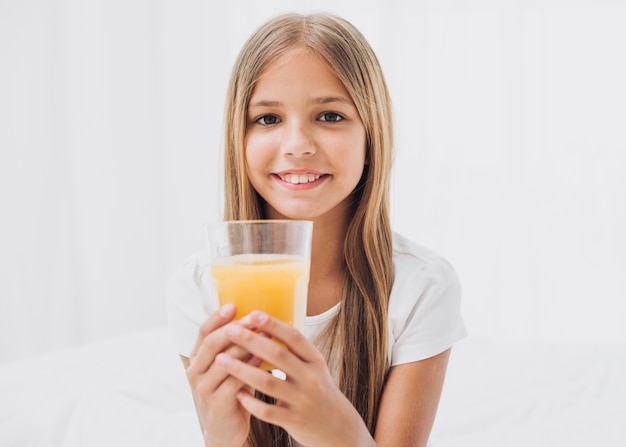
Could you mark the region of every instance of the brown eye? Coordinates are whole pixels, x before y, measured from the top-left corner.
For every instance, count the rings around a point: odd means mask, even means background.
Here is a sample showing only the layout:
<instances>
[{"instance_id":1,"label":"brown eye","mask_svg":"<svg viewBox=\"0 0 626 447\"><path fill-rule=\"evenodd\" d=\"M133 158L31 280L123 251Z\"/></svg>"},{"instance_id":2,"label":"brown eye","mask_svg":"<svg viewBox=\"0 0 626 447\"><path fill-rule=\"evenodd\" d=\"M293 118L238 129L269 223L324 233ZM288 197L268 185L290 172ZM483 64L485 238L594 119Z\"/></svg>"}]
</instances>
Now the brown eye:
<instances>
[{"instance_id":1,"label":"brown eye","mask_svg":"<svg viewBox=\"0 0 626 447\"><path fill-rule=\"evenodd\" d=\"M280 122L279 118L273 115L265 115L255 120L258 124L266 126L276 124Z\"/></svg>"},{"instance_id":2,"label":"brown eye","mask_svg":"<svg viewBox=\"0 0 626 447\"><path fill-rule=\"evenodd\" d=\"M329 122L338 122L344 119L340 114L333 112L327 112L323 114L318 118L322 121Z\"/></svg>"}]
</instances>

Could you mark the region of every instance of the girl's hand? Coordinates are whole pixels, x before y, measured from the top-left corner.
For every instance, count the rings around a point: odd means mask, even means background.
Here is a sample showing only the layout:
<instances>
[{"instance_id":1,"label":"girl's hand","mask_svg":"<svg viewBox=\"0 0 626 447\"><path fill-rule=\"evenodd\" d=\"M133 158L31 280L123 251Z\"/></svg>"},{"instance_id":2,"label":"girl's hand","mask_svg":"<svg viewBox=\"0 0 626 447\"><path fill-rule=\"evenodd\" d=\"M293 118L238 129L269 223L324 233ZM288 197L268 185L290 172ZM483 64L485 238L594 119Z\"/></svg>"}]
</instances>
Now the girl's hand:
<instances>
[{"instance_id":1,"label":"girl's hand","mask_svg":"<svg viewBox=\"0 0 626 447\"><path fill-rule=\"evenodd\" d=\"M225 336L225 325L233 320L237 309L232 305L225 305L210 316L200 328L196 344L188 360L183 357L187 378L190 384L198 416L202 428L206 446L245 446L250 427L250 414L240 403L236 397L237 393L245 387L244 383L215 364L215 359L218 354L223 353L231 358L255 368L262 362L241 347L233 346L229 338ZM246 393L254 393L249 388ZM234 321L231 325L238 326Z\"/></svg>"},{"instance_id":2,"label":"girl's hand","mask_svg":"<svg viewBox=\"0 0 626 447\"><path fill-rule=\"evenodd\" d=\"M244 361L231 352L218 353L214 361L223 369L223 373L236 378L248 387L239 387L236 396L242 408L259 419L282 427L301 444L319 446L365 446L375 444L360 416L351 403L335 385L323 356L298 330L262 312L256 311L241 319L241 324L232 323L225 326L224 333L229 340L243 350L267 361L286 374L285 381ZM267 404L254 397L250 389L255 389L278 400L275 405ZM286 349L261 334L269 334L286 345Z\"/></svg>"}]
</instances>

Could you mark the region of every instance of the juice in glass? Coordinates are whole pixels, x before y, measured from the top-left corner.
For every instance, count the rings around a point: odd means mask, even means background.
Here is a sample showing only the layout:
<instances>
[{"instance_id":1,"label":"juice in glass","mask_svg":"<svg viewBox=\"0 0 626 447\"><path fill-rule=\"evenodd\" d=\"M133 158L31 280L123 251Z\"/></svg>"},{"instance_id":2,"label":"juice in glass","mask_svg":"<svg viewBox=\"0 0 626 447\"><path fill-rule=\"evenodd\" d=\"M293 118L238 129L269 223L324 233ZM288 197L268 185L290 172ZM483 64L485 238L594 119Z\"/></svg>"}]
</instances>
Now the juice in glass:
<instances>
[{"instance_id":1,"label":"juice in glass","mask_svg":"<svg viewBox=\"0 0 626 447\"><path fill-rule=\"evenodd\" d=\"M215 260L211 265L211 274L220 304L234 303L237 308L236 320L255 310L261 310L284 322L293 326L302 331L304 327L309 270L309 261L305 258L295 255L269 254L247 254L226 257ZM272 369L271 365L264 361L260 368L267 369Z\"/></svg>"},{"instance_id":2,"label":"juice in glass","mask_svg":"<svg viewBox=\"0 0 626 447\"><path fill-rule=\"evenodd\" d=\"M217 222L206 226L211 278L214 291L220 304L233 303L237 308L236 320L255 310L261 310L303 332L304 326L308 286L313 221L267 220L241 220ZM271 369L270 365L264 362L260 368Z\"/></svg>"},{"instance_id":3,"label":"juice in glass","mask_svg":"<svg viewBox=\"0 0 626 447\"><path fill-rule=\"evenodd\" d=\"M302 331L304 322L309 266L306 260L294 255L247 254L228 257L219 259L211 265L211 272L215 283L220 305L233 302L237 307L236 320L254 310L261 310L297 328Z\"/></svg>"}]
</instances>

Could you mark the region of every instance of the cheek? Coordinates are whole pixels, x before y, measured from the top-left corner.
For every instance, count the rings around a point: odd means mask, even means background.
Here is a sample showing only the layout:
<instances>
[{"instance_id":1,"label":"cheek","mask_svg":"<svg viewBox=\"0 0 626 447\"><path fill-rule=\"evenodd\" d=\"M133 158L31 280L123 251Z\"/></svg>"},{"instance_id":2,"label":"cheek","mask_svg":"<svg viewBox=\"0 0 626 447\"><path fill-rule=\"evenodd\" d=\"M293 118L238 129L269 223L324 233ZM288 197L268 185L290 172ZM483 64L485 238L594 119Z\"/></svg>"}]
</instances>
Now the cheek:
<instances>
[{"instance_id":1,"label":"cheek","mask_svg":"<svg viewBox=\"0 0 626 447\"><path fill-rule=\"evenodd\" d=\"M363 167L366 163L366 141L364 133L359 133L346 139L341 146L341 152L343 152L343 158L353 160L354 166L358 166Z\"/></svg>"},{"instance_id":2,"label":"cheek","mask_svg":"<svg viewBox=\"0 0 626 447\"><path fill-rule=\"evenodd\" d=\"M244 152L245 162L249 175L254 173L254 171L263 165L264 155L263 146L259 140L259 139L252 136L246 138L244 142L245 146Z\"/></svg>"},{"instance_id":3,"label":"cheek","mask_svg":"<svg viewBox=\"0 0 626 447\"><path fill-rule=\"evenodd\" d=\"M267 176L271 169L273 159L271 150L269 150L267 144L262 144L263 138L252 137L245 140L244 159L246 173L248 180L255 191L263 196L263 193L268 186L267 181Z\"/></svg>"},{"instance_id":4,"label":"cheek","mask_svg":"<svg viewBox=\"0 0 626 447\"><path fill-rule=\"evenodd\" d=\"M257 160L253 156L250 163L247 158L245 164L245 169L247 177L254 189L258 191L260 185L262 174L262 169Z\"/></svg>"},{"instance_id":5,"label":"cheek","mask_svg":"<svg viewBox=\"0 0 626 447\"><path fill-rule=\"evenodd\" d=\"M244 148L245 146L244 154L247 162L250 161L254 164L259 164L272 157L275 144L273 137L269 135L261 135L254 133L252 133L244 139Z\"/></svg>"}]
</instances>

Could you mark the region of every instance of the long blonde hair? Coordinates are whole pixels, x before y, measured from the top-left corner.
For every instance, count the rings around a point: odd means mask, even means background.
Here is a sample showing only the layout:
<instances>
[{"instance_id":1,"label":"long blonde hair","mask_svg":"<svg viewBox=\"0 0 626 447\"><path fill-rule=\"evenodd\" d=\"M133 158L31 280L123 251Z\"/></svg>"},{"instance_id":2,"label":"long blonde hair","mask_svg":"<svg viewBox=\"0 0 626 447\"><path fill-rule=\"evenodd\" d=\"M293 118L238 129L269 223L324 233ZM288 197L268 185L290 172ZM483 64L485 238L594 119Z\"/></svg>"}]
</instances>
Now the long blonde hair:
<instances>
[{"instance_id":1,"label":"long blonde hair","mask_svg":"<svg viewBox=\"0 0 626 447\"><path fill-rule=\"evenodd\" d=\"M339 353L339 386L361 415L371 433L375 430L378 409L387 369L387 306L393 280L392 259L392 235L389 216L389 184L393 153L393 132L391 102L382 70L375 54L362 34L346 20L329 14L319 13L310 15L286 14L271 20L257 30L247 41L236 59L228 88L225 115L224 193L225 199L224 217L228 220L263 219L263 202L247 178L244 146L249 100L265 67L282 54L295 48L308 48L322 58L342 82L355 104L366 131L367 161L362 178L354 192L353 218L349 224L344 249L346 275L342 304L334 325L327 334L330 348ZM254 420L249 439L252 445L258 447L290 445L288 437L281 429Z\"/></svg>"}]
</instances>

